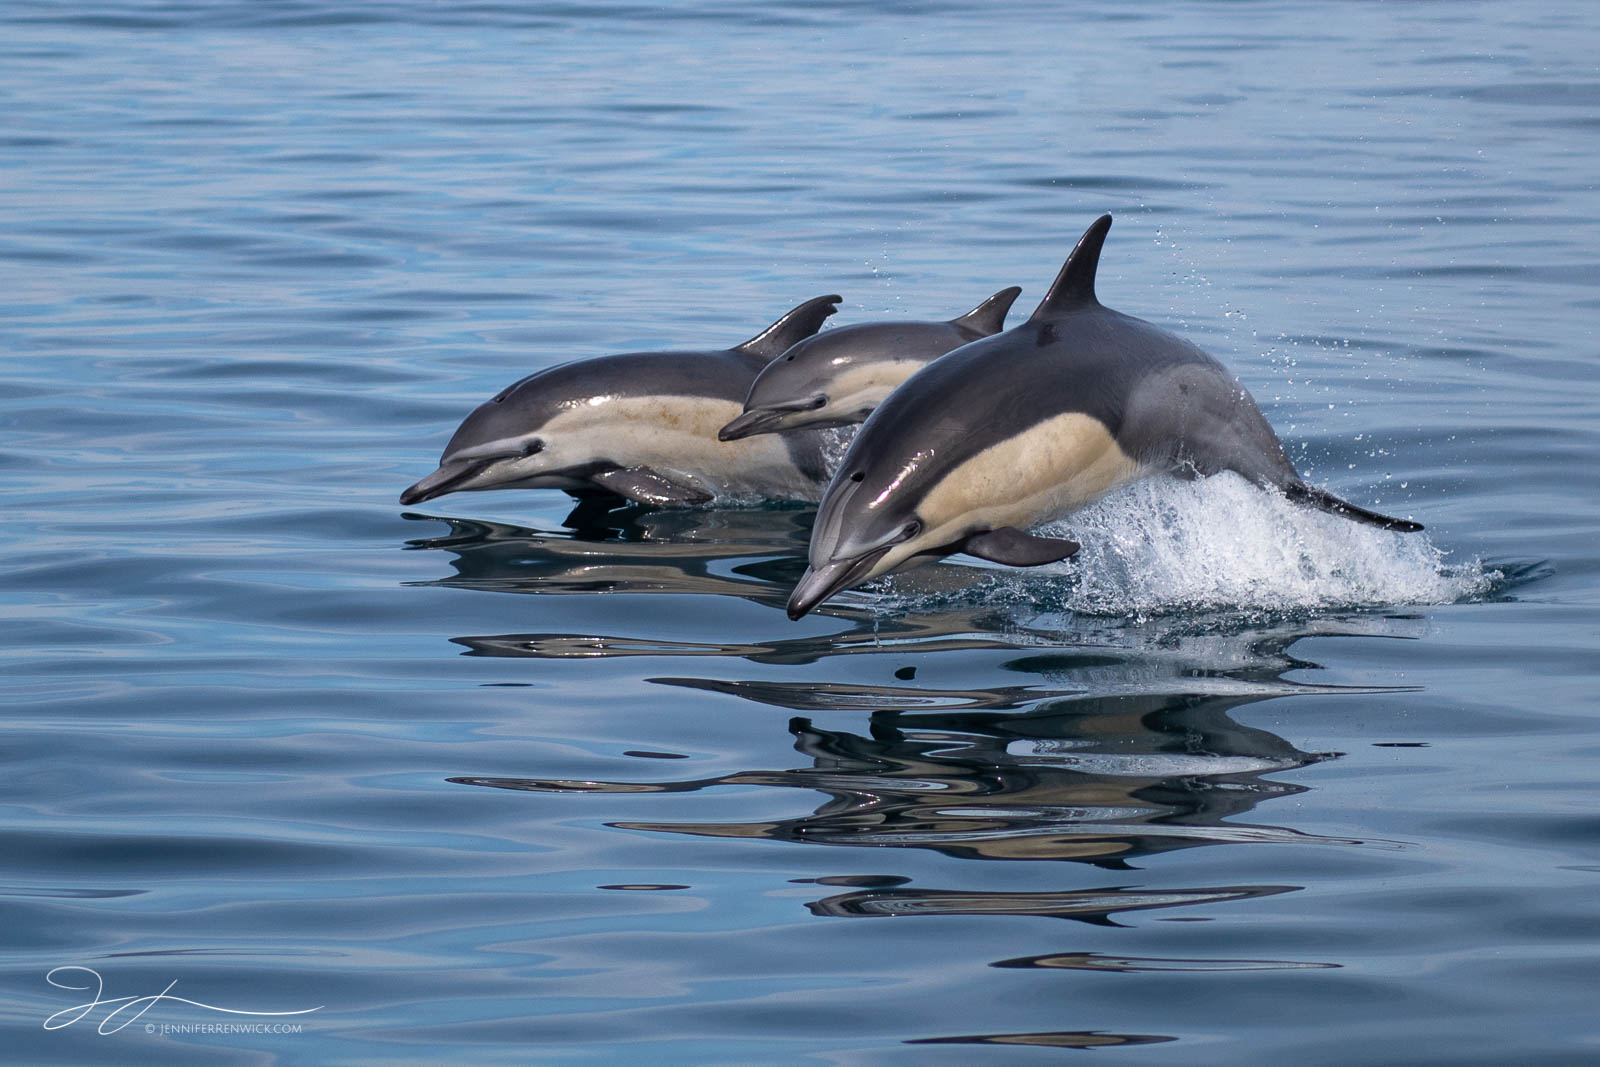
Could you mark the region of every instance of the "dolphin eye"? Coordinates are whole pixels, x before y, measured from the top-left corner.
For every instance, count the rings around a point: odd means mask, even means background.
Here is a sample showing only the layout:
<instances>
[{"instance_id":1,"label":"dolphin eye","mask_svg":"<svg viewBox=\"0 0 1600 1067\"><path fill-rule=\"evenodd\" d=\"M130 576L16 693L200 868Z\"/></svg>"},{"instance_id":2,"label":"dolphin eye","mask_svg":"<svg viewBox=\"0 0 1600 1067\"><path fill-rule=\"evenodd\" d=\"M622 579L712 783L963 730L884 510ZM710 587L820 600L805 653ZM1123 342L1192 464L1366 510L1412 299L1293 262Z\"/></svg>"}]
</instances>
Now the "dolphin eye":
<instances>
[{"instance_id":1,"label":"dolphin eye","mask_svg":"<svg viewBox=\"0 0 1600 1067\"><path fill-rule=\"evenodd\" d=\"M849 480L858 483L864 480L864 472L858 471L849 476Z\"/></svg>"},{"instance_id":2,"label":"dolphin eye","mask_svg":"<svg viewBox=\"0 0 1600 1067\"><path fill-rule=\"evenodd\" d=\"M816 410L825 406L828 403L826 395L818 395L812 399L809 406L811 410Z\"/></svg>"},{"instance_id":3,"label":"dolphin eye","mask_svg":"<svg viewBox=\"0 0 1600 1067\"><path fill-rule=\"evenodd\" d=\"M785 357L785 362L793 362L796 356L792 355L789 355Z\"/></svg>"},{"instance_id":4,"label":"dolphin eye","mask_svg":"<svg viewBox=\"0 0 1600 1067\"><path fill-rule=\"evenodd\" d=\"M914 520L905 525L902 529L902 534L907 540L916 537L922 531L922 522L919 520Z\"/></svg>"},{"instance_id":5,"label":"dolphin eye","mask_svg":"<svg viewBox=\"0 0 1600 1067\"><path fill-rule=\"evenodd\" d=\"M542 451L545 443L538 439L534 439L526 443L523 447L520 453L520 457L528 457L536 454Z\"/></svg>"}]
</instances>

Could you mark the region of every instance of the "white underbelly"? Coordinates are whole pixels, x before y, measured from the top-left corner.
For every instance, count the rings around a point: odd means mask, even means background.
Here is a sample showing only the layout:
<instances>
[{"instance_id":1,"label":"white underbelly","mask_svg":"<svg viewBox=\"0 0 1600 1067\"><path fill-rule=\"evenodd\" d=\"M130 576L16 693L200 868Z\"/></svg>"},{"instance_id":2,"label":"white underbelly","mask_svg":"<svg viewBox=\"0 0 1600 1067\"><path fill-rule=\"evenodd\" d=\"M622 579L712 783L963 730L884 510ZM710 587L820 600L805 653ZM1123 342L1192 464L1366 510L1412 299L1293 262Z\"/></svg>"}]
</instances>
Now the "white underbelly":
<instances>
[{"instance_id":1,"label":"white underbelly","mask_svg":"<svg viewBox=\"0 0 1600 1067\"><path fill-rule=\"evenodd\" d=\"M855 418L860 412L873 410L896 388L925 364L916 361L898 360L883 362L873 362L847 368L836 380L828 384L826 391L829 401L823 410L828 416Z\"/></svg>"}]
</instances>

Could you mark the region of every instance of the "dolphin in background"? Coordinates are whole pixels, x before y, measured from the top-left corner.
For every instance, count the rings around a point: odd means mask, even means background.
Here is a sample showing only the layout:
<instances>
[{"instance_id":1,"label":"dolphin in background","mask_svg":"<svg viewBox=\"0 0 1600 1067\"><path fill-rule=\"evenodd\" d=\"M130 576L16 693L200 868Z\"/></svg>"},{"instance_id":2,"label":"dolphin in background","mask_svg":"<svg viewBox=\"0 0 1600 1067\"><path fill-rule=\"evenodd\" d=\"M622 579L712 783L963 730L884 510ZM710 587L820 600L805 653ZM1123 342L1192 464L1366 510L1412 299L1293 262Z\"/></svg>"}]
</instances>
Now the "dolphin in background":
<instances>
[{"instance_id":1,"label":"dolphin in background","mask_svg":"<svg viewBox=\"0 0 1600 1067\"><path fill-rule=\"evenodd\" d=\"M719 431L718 440L733 441L764 433L860 423L889 393L929 362L965 344L1001 332L1007 312L1022 289L1009 286L965 314L944 322L900 321L855 324L835 328L800 341L758 374L744 403L744 411Z\"/></svg>"},{"instance_id":2,"label":"dolphin in background","mask_svg":"<svg viewBox=\"0 0 1600 1067\"><path fill-rule=\"evenodd\" d=\"M668 506L702 504L720 496L744 494L815 500L826 480L825 437L818 431L719 444L716 431L737 413L753 379L766 364L818 330L842 298L828 294L800 304L751 339L724 350L629 353L569 362L526 376L481 405L464 420L443 451L437 470L402 492L399 502L409 506L453 492L516 488L564 490L576 494L603 490L640 503Z\"/></svg>"},{"instance_id":3,"label":"dolphin in background","mask_svg":"<svg viewBox=\"0 0 1600 1067\"><path fill-rule=\"evenodd\" d=\"M1121 485L1160 471L1191 478L1230 470L1309 506L1382 528L1413 533L1421 525L1368 511L1304 483L1248 391L1222 365L1198 347L1150 323L1106 308L1096 298L1093 279L1112 216L1104 215L1089 227L1027 323L955 350L925 366L888 397L862 425L823 496L809 545L809 566L788 600L788 614L796 620L833 593L905 566L960 552L1003 564L1031 567L1068 558L1080 548L1074 540L1030 535L1028 528L1070 513Z\"/></svg>"}]
</instances>

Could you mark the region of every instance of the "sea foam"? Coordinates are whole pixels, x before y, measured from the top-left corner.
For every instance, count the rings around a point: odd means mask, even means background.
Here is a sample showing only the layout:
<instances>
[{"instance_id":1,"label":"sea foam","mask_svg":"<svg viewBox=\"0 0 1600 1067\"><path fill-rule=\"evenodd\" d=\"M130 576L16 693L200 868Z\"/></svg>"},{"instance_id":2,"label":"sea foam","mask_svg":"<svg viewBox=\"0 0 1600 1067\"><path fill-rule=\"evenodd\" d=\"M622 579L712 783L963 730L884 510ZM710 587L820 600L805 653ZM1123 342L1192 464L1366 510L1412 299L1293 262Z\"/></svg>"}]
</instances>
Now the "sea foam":
<instances>
[{"instance_id":1,"label":"sea foam","mask_svg":"<svg viewBox=\"0 0 1600 1067\"><path fill-rule=\"evenodd\" d=\"M1079 541L1083 547L1073 559L1041 568L996 570L967 589L990 600L1086 615L1136 617L1222 611L1267 615L1321 610L1452 603L1489 593L1500 575L1477 560L1451 564L1425 533L1398 534L1295 504L1232 473L1190 481L1161 477L1138 482L1038 531ZM917 600L929 594L915 571L882 586L892 600Z\"/></svg>"}]
</instances>

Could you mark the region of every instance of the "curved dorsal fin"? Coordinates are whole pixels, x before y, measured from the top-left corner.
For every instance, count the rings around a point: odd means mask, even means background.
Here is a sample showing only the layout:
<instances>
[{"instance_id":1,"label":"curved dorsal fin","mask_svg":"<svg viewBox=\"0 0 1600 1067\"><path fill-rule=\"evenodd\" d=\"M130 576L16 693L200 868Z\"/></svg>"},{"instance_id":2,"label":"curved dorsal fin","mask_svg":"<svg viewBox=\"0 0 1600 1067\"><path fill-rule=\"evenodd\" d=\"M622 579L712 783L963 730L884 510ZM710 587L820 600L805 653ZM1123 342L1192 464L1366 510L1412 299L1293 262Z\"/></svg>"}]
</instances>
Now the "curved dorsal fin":
<instances>
[{"instance_id":1,"label":"curved dorsal fin","mask_svg":"<svg viewBox=\"0 0 1600 1067\"><path fill-rule=\"evenodd\" d=\"M1044 299L1029 319L1030 322L1057 315L1086 306L1098 305L1094 290L1095 276L1102 247L1112 222L1112 215L1104 214L1088 227L1065 263Z\"/></svg>"},{"instance_id":2,"label":"curved dorsal fin","mask_svg":"<svg viewBox=\"0 0 1600 1067\"><path fill-rule=\"evenodd\" d=\"M998 333L1004 328L1004 320L1013 303L1022 291L1020 287L1011 286L995 294L967 313L952 320L955 325L974 331L986 336Z\"/></svg>"},{"instance_id":3,"label":"curved dorsal fin","mask_svg":"<svg viewBox=\"0 0 1600 1067\"><path fill-rule=\"evenodd\" d=\"M754 337L734 347L739 351L761 356L778 356L799 341L811 336L819 330L826 318L833 315L842 299L839 295L826 295L811 299L794 308Z\"/></svg>"}]
</instances>

